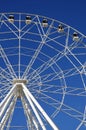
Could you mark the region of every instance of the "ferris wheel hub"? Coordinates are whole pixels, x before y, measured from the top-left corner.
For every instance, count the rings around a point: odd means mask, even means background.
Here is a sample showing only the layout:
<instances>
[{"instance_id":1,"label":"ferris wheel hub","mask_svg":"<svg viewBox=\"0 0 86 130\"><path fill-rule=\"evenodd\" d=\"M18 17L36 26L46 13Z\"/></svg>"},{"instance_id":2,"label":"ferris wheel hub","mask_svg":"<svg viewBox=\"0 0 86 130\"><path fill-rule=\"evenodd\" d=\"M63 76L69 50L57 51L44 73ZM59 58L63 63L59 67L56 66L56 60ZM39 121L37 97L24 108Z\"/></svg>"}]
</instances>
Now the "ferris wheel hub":
<instances>
[{"instance_id":1,"label":"ferris wheel hub","mask_svg":"<svg viewBox=\"0 0 86 130\"><path fill-rule=\"evenodd\" d=\"M24 83L22 84L27 84L28 81L25 79L14 79L13 82L13 84L19 83L21 84Z\"/></svg>"},{"instance_id":2,"label":"ferris wheel hub","mask_svg":"<svg viewBox=\"0 0 86 130\"><path fill-rule=\"evenodd\" d=\"M15 96L16 94L17 98L21 98L22 95L23 97L23 93L22 84L26 85L28 83L26 79L15 79L14 78L13 83L15 86Z\"/></svg>"}]
</instances>

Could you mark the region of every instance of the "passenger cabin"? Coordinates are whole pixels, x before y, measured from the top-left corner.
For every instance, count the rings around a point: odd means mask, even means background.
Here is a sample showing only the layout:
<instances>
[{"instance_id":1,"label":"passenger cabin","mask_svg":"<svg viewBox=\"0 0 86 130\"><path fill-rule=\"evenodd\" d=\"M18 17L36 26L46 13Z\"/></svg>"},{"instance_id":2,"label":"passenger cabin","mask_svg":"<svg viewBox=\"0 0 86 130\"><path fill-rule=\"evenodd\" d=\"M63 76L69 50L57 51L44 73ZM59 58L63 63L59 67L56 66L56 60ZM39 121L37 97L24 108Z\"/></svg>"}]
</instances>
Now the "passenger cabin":
<instances>
[{"instance_id":1,"label":"passenger cabin","mask_svg":"<svg viewBox=\"0 0 86 130\"><path fill-rule=\"evenodd\" d=\"M73 35L73 41L78 41L79 39L78 33L74 32Z\"/></svg>"},{"instance_id":2,"label":"passenger cabin","mask_svg":"<svg viewBox=\"0 0 86 130\"><path fill-rule=\"evenodd\" d=\"M58 27L57 31L60 33L62 33L64 30L64 28L62 24L61 23Z\"/></svg>"},{"instance_id":3,"label":"passenger cabin","mask_svg":"<svg viewBox=\"0 0 86 130\"><path fill-rule=\"evenodd\" d=\"M30 24L32 20L31 21L31 16L26 16L26 22L25 20L26 24Z\"/></svg>"},{"instance_id":4,"label":"passenger cabin","mask_svg":"<svg viewBox=\"0 0 86 130\"><path fill-rule=\"evenodd\" d=\"M11 23L14 23L14 16L13 15L9 15L8 21Z\"/></svg>"},{"instance_id":5,"label":"passenger cabin","mask_svg":"<svg viewBox=\"0 0 86 130\"><path fill-rule=\"evenodd\" d=\"M48 20L47 19L43 19L42 24L42 25L45 29L48 25Z\"/></svg>"}]
</instances>

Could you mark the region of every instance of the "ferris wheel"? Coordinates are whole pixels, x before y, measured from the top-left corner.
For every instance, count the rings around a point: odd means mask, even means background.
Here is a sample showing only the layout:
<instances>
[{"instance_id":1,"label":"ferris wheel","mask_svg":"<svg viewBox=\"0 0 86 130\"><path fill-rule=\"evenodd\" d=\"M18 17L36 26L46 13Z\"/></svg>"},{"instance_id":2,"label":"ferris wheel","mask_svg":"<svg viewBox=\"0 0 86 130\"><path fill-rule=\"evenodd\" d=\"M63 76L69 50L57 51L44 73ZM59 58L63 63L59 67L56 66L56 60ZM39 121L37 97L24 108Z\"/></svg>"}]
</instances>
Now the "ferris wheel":
<instances>
[{"instance_id":1,"label":"ferris wheel","mask_svg":"<svg viewBox=\"0 0 86 130\"><path fill-rule=\"evenodd\" d=\"M0 16L0 130L86 130L86 36L70 26L63 23L57 20L43 16L33 14L23 13L1 13Z\"/></svg>"}]
</instances>

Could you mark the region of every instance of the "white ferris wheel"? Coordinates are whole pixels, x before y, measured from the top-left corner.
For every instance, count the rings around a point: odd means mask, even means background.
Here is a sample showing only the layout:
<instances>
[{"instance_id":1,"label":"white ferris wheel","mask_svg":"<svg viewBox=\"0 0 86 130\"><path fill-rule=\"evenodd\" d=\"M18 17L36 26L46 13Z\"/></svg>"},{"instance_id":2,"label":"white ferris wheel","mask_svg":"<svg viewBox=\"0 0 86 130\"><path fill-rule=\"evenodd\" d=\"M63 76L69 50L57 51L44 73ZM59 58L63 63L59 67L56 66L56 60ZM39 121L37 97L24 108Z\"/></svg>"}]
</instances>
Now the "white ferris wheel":
<instances>
[{"instance_id":1,"label":"white ferris wheel","mask_svg":"<svg viewBox=\"0 0 86 130\"><path fill-rule=\"evenodd\" d=\"M43 16L25 13L1 13L0 16L0 130L86 130L86 70L86 36L70 26L63 23L54 19Z\"/></svg>"}]
</instances>

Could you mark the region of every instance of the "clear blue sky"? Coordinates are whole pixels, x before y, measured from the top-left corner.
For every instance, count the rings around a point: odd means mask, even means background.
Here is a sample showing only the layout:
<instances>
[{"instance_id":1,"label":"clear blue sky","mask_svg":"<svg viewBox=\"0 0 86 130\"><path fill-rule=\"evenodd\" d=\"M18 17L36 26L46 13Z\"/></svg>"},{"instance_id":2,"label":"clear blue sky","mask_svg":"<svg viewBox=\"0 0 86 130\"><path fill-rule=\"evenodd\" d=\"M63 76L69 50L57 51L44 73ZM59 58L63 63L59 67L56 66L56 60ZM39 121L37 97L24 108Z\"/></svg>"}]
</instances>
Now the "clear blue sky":
<instances>
[{"instance_id":1,"label":"clear blue sky","mask_svg":"<svg viewBox=\"0 0 86 130\"><path fill-rule=\"evenodd\" d=\"M56 19L65 23L75 28L81 32L86 35L86 0L0 0L0 13L5 12L22 12L34 14L37 14L45 16ZM65 125L63 121L62 124L63 122L63 126ZM61 124L60 120L59 121ZM66 121L66 118L65 119Z\"/></svg>"}]
</instances>

